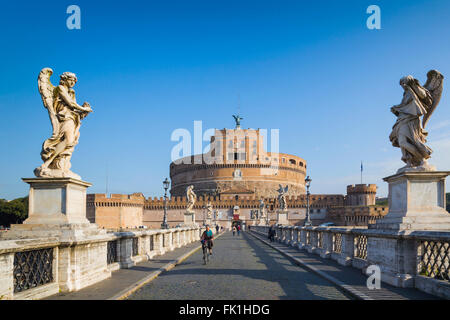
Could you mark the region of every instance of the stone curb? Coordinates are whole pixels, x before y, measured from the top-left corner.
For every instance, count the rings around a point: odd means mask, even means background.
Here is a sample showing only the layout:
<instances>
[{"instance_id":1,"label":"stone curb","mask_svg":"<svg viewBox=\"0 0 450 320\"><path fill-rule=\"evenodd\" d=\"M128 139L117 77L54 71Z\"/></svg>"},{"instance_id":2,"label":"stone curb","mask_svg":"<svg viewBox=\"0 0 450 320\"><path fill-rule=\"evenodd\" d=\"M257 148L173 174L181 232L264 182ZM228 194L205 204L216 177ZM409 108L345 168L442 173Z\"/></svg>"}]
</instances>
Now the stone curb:
<instances>
[{"instance_id":1,"label":"stone curb","mask_svg":"<svg viewBox=\"0 0 450 320\"><path fill-rule=\"evenodd\" d=\"M309 264L302 260L291 255L283 250L276 247L267 241L262 239L252 233L255 231L249 233L254 237L267 245L272 248L276 250L291 260L296 264L301 266L315 273L328 281L332 283L348 294L355 298L359 300L375 300L351 286L345 284L341 281Z\"/></svg>"},{"instance_id":2,"label":"stone curb","mask_svg":"<svg viewBox=\"0 0 450 320\"><path fill-rule=\"evenodd\" d=\"M123 300L159 276L162 272L170 270L185 260L197 251L203 247L201 245L196 247L190 251L186 253L177 259L170 262L165 265L157 270L151 273L143 279L139 280L118 293L107 300ZM226 232L222 232L215 237L216 240L218 238Z\"/></svg>"}]
</instances>

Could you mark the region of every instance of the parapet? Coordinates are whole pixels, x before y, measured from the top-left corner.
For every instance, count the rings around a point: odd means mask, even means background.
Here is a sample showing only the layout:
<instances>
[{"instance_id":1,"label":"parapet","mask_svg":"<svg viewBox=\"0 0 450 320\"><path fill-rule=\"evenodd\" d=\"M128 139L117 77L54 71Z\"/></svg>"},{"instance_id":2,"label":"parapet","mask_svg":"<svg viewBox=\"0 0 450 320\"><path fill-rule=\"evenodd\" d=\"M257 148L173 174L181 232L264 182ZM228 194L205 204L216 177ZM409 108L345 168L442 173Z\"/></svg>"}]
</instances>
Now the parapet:
<instances>
[{"instance_id":1,"label":"parapet","mask_svg":"<svg viewBox=\"0 0 450 320\"><path fill-rule=\"evenodd\" d=\"M347 194L363 194L372 193L376 194L377 189L377 185L375 184L358 184L354 185L348 185L347 188Z\"/></svg>"},{"instance_id":2,"label":"parapet","mask_svg":"<svg viewBox=\"0 0 450 320\"><path fill-rule=\"evenodd\" d=\"M87 194L87 198L86 198L88 206L122 206L122 204L128 206L132 205L133 206L139 206L144 204L145 198L142 193L134 193L130 195L122 194L110 194L109 198L106 194Z\"/></svg>"},{"instance_id":3,"label":"parapet","mask_svg":"<svg viewBox=\"0 0 450 320\"><path fill-rule=\"evenodd\" d=\"M136 193L131 195L121 194L111 194L109 198L106 194L87 194L87 202L89 207L96 206L120 207L123 206L142 206L148 210L159 210L164 208L164 197L150 197L146 199L141 193ZM214 208L225 208L237 206L241 208L259 208L259 198L253 195L241 196L237 199L233 197L226 197L199 195L193 208L200 209L205 208L209 201ZM312 207L322 207L342 206L344 203L344 196L338 194L332 195L310 194L310 203ZM174 196L167 199L167 209L178 209L182 210L186 208L188 202L185 196ZM301 195L297 196L287 196L288 208L297 208L306 206L306 195ZM270 198L268 197L264 199L266 205L271 205L276 209L279 204L277 198Z\"/></svg>"}]
</instances>

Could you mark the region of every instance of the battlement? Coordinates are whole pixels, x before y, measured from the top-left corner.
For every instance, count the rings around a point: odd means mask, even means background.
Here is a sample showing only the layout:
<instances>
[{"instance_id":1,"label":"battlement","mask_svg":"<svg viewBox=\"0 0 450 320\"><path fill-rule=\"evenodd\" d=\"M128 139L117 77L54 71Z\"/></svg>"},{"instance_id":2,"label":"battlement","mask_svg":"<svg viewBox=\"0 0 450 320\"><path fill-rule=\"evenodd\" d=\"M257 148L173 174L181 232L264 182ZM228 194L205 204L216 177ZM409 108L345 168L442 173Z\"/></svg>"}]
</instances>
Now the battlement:
<instances>
[{"instance_id":1,"label":"battlement","mask_svg":"<svg viewBox=\"0 0 450 320\"><path fill-rule=\"evenodd\" d=\"M213 196L199 195L193 208L202 209L210 202L213 208L225 208L237 206L241 208L259 208L259 202L260 198L254 195L249 195L236 197L232 196ZM344 195L328 195L314 194L310 196L310 203L312 207L321 207L342 206L344 203ZM167 209L182 209L186 208L188 202L185 196L178 196L167 199ZM288 196L286 197L288 208L295 208L306 207L306 195L299 195L297 196ZM164 198L159 198L149 199L145 201L145 208L149 210L154 210L164 208ZM277 198L264 198L265 204L269 206L269 209L275 210L279 205Z\"/></svg>"},{"instance_id":2,"label":"battlement","mask_svg":"<svg viewBox=\"0 0 450 320\"><path fill-rule=\"evenodd\" d=\"M377 187L376 184L358 184L354 185L347 185L347 195L345 200L345 204L349 206L368 206L375 205Z\"/></svg>"},{"instance_id":3,"label":"battlement","mask_svg":"<svg viewBox=\"0 0 450 320\"><path fill-rule=\"evenodd\" d=\"M348 185L347 188L347 194L366 193L375 193L376 195L377 188L376 184L357 184L355 185Z\"/></svg>"},{"instance_id":4,"label":"battlement","mask_svg":"<svg viewBox=\"0 0 450 320\"><path fill-rule=\"evenodd\" d=\"M110 194L109 198L106 194L87 194L86 200L87 202L87 207L102 207L106 206L111 207L134 206L134 207L139 206L143 206L145 199L144 195L141 193L134 193L130 195L122 194Z\"/></svg>"},{"instance_id":5,"label":"battlement","mask_svg":"<svg viewBox=\"0 0 450 320\"><path fill-rule=\"evenodd\" d=\"M164 208L164 197L145 198L142 194L134 194L130 195L120 194L111 194L109 198L106 194L87 194L87 207L100 207L109 206L113 207L132 206L140 206L147 210L159 210ZM252 194L238 197L232 196L215 196L199 195L194 206L195 209L203 209L210 202L213 208L227 208L237 206L241 208L259 208L259 202L260 198ZM311 207L324 207L343 206L345 196L337 194L333 195L312 194L310 197L310 203ZM177 209L184 210L187 206L188 202L185 196L175 196L167 199L167 209ZM301 208L306 207L307 195L300 195L296 196L286 196L288 208ZM279 207L278 198L264 198L264 201L269 210L275 210Z\"/></svg>"}]
</instances>

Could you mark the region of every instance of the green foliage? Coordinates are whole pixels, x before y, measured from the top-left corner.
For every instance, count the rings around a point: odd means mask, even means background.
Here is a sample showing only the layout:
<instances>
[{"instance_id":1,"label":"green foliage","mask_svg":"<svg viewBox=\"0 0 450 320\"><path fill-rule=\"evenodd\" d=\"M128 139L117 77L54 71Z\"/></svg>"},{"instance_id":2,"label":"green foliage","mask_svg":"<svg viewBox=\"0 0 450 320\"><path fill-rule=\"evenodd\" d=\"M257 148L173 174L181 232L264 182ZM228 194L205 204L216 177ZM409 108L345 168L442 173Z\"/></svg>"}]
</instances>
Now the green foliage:
<instances>
[{"instance_id":1,"label":"green foliage","mask_svg":"<svg viewBox=\"0 0 450 320\"><path fill-rule=\"evenodd\" d=\"M18 198L11 201L3 200L5 199L0 199L0 226L8 227L12 224L19 224L23 222L27 218L28 214L28 197L24 197L22 198Z\"/></svg>"},{"instance_id":2,"label":"green foliage","mask_svg":"<svg viewBox=\"0 0 450 320\"><path fill-rule=\"evenodd\" d=\"M388 206L388 198L383 198L381 199L377 199L376 201L376 205L379 206Z\"/></svg>"}]
</instances>

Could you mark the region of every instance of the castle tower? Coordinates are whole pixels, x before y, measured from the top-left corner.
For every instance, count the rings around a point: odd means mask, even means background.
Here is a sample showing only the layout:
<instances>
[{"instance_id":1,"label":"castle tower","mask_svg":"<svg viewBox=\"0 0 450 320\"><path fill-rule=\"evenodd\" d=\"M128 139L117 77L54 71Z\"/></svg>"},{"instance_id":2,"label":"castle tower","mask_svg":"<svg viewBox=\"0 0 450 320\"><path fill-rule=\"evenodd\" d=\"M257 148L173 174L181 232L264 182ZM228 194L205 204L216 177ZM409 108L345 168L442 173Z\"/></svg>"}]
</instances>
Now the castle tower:
<instances>
[{"instance_id":1,"label":"castle tower","mask_svg":"<svg viewBox=\"0 0 450 320\"><path fill-rule=\"evenodd\" d=\"M347 185L347 194L345 204L348 206L368 206L375 205L376 201L376 192L377 188L376 184L358 184L354 185Z\"/></svg>"},{"instance_id":2,"label":"castle tower","mask_svg":"<svg viewBox=\"0 0 450 320\"><path fill-rule=\"evenodd\" d=\"M208 153L186 157L172 162L170 166L170 176L172 183L171 196L184 196L187 185L194 185L194 190L197 195L222 196L228 196L237 199L242 196L250 195L257 199L277 196L277 190L280 184L289 186L288 196L296 196L305 194L304 180L306 173L306 161L298 156L275 152L269 152L264 149L263 131L259 129L244 129L237 125L235 129L216 129L214 134L211 138L211 148Z\"/></svg>"}]
</instances>

